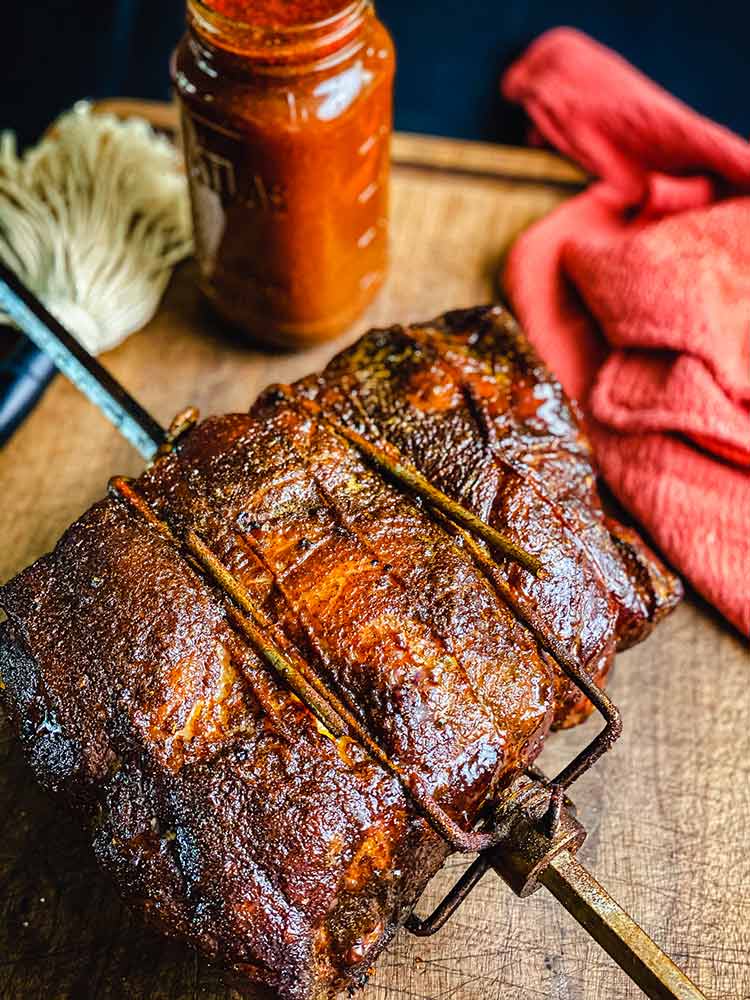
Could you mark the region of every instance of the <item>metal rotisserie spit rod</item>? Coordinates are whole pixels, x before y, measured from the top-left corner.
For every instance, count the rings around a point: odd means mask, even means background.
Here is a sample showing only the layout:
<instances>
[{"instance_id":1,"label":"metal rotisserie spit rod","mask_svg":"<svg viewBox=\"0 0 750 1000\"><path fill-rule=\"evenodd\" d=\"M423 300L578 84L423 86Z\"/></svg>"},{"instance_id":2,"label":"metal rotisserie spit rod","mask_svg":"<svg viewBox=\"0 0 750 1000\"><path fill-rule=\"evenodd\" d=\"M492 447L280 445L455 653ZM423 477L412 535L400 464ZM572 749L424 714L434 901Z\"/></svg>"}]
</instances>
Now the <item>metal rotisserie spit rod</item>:
<instances>
[{"instance_id":1,"label":"metal rotisserie spit rod","mask_svg":"<svg viewBox=\"0 0 750 1000\"><path fill-rule=\"evenodd\" d=\"M604 889L572 853L565 851L557 855L539 875L539 880L648 996L654 998L679 998L683 1000L696 1000L703 997L702 993Z\"/></svg>"},{"instance_id":2,"label":"metal rotisserie spit rod","mask_svg":"<svg viewBox=\"0 0 750 1000\"><path fill-rule=\"evenodd\" d=\"M413 914L406 927L420 937L439 931L485 873L492 867L519 897L526 897L544 885L647 995L655 1000L705 1000L704 995L608 894L574 856L587 835L561 793L604 750L594 741L589 749L589 761L576 761L551 782L537 771L519 774L498 799L488 834L463 834L466 843L490 842L429 919L422 921ZM194 411L185 411L167 432L61 325L7 267L0 263L0 308L104 414L149 463L195 421ZM603 716L615 711L604 692L590 692ZM426 809L424 803L416 803L423 815L441 832L435 818L440 809ZM233 591L222 588L231 602Z\"/></svg>"},{"instance_id":3,"label":"metal rotisserie spit rod","mask_svg":"<svg viewBox=\"0 0 750 1000\"><path fill-rule=\"evenodd\" d=\"M0 310L40 349L45 352L59 370L102 412L147 461L151 460L166 440L166 432L106 370L62 325L23 284L11 270L0 261Z\"/></svg>"}]
</instances>

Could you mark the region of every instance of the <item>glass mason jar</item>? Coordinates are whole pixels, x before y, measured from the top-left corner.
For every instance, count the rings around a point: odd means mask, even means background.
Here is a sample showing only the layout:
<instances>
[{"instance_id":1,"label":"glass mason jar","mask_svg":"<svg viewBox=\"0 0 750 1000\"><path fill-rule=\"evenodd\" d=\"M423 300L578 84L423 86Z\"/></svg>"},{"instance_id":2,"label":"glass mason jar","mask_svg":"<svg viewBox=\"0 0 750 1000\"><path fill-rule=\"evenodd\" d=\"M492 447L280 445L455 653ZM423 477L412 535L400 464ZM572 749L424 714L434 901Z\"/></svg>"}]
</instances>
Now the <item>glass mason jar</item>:
<instances>
[{"instance_id":1,"label":"glass mason jar","mask_svg":"<svg viewBox=\"0 0 750 1000\"><path fill-rule=\"evenodd\" d=\"M388 256L388 194L394 55L389 33L375 15L371 0L188 0L188 29L173 57L172 76L182 109L183 136L202 288L221 316L259 342L283 346L303 346L338 334L362 312L384 280Z\"/></svg>"}]
</instances>

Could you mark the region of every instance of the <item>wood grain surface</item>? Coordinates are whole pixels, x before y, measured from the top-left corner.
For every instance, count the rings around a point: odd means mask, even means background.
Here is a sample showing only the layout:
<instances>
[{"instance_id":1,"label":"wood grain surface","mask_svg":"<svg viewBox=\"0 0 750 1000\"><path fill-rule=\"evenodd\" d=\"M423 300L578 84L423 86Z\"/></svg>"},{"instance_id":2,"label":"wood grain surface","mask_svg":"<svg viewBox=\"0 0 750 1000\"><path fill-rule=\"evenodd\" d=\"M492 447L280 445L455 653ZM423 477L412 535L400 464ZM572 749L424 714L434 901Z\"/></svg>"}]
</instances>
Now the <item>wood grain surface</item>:
<instances>
[{"instance_id":1,"label":"wood grain surface","mask_svg":"<svg viewBox=\"0 0 750 1000\"><path fill-rule=\"evenodd\" d=\"M625 718L625 734L615 749L573 791L590 836L580 858L714 1000L750 999L750 656L747 645L695 597L691 597L649 642L620 657L611 688ZM393 268L387 287L362 321L339 343L297 355L265 355L233 338L212 319L195 292L192 264L179 271L156 321L104 360L117 377L164 423L186 403L198 404L203 414L246 408L264 385L320 367L332 353L371 325L423 319L449 308L475 304L497 297L496 274L507 246L516 233L560 202L572 177L510 182L507 168L487 169L487 150L468 144L407 138L412 164L397 167L393 188ZM218 970L184 947L160 939L126 911L94 864L76 825L34 786L5 724L0 729L0 993L2 1000L225 1000L240 995ZM638 997L639 992L544 890L525 902L516 899L491 872L444 930L425 942L400 933L376 969L361 1000L590 1000ZM110 474L139 472L140 459L78 393L58 377L27 424L0 454L0 578L5 579L52 546L65 527L103 493ZM544 755L550 769L569 758L594 732L592 724L552 739ZM435 903L464 865L456 859L434 882L419 907L423 913ZM525 161L531 177L545 176L549 162L515 150L513 176ZM448 170L422 169L431 162Z\"/></svg>"}]
</instances>

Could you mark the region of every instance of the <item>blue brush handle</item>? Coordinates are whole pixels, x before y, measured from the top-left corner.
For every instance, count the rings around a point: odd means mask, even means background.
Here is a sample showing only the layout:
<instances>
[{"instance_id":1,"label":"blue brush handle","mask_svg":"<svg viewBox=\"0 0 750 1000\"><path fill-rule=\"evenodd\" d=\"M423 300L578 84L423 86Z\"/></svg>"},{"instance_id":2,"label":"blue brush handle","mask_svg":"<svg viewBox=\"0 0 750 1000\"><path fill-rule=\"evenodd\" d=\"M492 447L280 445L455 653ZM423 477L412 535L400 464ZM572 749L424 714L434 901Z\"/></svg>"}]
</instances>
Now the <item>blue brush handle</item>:
<instances>
[{"instance_id":1,"label":"blue brush handle","mask_svg":"<svg viewBox=\"0 0 750 1000\"><path fill-rule=\"evenodd\" d=\"M27 338L23 337L11 353L0 361L0 447L4 444L30 413L43 394L56 372L53 362Z\"/></svg>"}]
</instances>

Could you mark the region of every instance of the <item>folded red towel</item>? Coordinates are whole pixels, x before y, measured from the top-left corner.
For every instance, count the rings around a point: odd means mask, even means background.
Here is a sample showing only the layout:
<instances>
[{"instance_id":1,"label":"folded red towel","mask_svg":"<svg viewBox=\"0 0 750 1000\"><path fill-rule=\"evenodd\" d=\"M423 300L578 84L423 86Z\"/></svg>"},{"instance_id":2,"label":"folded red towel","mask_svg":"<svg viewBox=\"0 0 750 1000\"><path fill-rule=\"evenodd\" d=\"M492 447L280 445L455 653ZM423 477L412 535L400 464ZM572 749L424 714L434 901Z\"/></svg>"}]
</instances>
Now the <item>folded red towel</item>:
<instances>
[{"instance_id":1,"label":"folded red towel","mask_svg":"<svg viewBox=\"0 0 750 1000\"><path fill-rule=\"evenodd\" d=\"M586 412L602 475L623 504L643 523L668 557L729 620L750 636L750 196L750 144L683 105L612 52L576 31L557 28L538 39L503 78L504 95L525 105L538 132L600 179L520 237L510 255L505 277L508 294L533 343Z\"/></svg>"}]
</instances>

